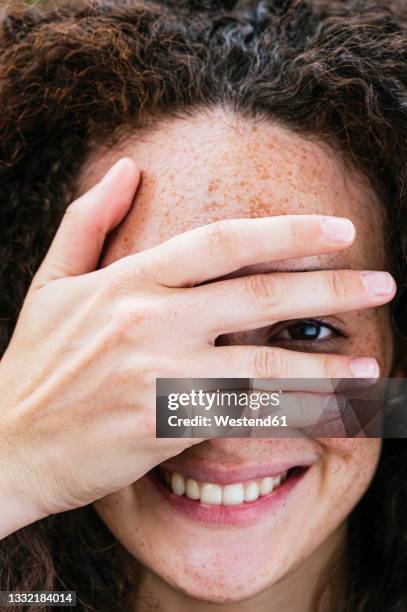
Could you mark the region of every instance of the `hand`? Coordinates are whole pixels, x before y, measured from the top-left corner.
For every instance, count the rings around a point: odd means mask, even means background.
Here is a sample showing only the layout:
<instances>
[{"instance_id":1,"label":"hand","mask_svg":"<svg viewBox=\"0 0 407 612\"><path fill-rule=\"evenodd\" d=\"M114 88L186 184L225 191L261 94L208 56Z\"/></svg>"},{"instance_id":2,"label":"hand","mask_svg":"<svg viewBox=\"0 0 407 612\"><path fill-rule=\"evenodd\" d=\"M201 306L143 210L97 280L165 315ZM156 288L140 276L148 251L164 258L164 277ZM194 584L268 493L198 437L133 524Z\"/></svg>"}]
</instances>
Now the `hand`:
<instances>
[{"instance_id":1,"label":"hand","mask_svg":"<svg viewBox=\"0 0 407 612\"><path fill-rule=\"evenodd\" d=\"M122 259L101 270L96 269L107 234L121 222L133 203L140 176L132 160L120 160L97 186L69 206L50 249L29 290L12 339L0 365L0 515L0 537L48 515L82 506L131 484L158 464L201 440L155 439L155 378L160 377L340 377L362 376L359 366L364 365L348 356L309 354L256 346L214 346L220 334L262 327L276 320L330 314L376 306L389 301L395 293L394 281L388 275L389 291L375 295L367 289L366 278L358 271L260 274L199 285L258 262L326 253L346 249L353 240L352 231L346 241L335 230L339 221L316 216L292 216L222 221L184 233L152 249Z\"/></svg>"}]
</instances>

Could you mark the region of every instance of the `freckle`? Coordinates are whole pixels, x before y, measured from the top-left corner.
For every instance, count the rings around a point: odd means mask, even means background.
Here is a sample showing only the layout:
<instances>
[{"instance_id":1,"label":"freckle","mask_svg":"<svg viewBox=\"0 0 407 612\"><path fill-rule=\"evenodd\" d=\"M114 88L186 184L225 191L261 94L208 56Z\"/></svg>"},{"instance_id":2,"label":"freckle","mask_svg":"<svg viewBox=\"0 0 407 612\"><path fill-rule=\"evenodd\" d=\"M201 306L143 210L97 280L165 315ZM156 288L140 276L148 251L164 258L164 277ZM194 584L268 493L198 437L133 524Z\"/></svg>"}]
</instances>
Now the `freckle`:
<instances>
[{"instance_id":1,"label":"freckle","mask_svg":"<svg viewBox=\"0 0 407 612\"><path fill-rule=\"evenodd\" d=\"M209 184L208 187L208 193L212 193L214 191L218 190L220 186L220 182L219 179L212 179Z\"/></svg>"}]
</instances>

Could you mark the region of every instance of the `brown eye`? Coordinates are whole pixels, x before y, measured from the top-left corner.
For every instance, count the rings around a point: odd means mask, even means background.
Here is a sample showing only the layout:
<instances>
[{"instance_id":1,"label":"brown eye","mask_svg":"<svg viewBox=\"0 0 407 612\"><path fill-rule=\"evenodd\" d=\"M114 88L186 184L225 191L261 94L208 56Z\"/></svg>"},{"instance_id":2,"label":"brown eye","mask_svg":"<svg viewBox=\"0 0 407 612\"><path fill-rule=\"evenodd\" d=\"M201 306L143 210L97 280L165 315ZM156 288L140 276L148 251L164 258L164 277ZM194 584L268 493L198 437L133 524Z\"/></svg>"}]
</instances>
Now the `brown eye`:
<instances>
[{"instance_id":1,"label":"brown eye","mask_svg":"<svg viewBox=\"0 0 407 612\"><path fill-rule=\"evenodd\" d=\"M279 332L275 338L287 340L306 341L318 341L330 339L335 333L331 327L315 321L300 321L286 327L286 328Z\"/></svg>"}]
</instances>

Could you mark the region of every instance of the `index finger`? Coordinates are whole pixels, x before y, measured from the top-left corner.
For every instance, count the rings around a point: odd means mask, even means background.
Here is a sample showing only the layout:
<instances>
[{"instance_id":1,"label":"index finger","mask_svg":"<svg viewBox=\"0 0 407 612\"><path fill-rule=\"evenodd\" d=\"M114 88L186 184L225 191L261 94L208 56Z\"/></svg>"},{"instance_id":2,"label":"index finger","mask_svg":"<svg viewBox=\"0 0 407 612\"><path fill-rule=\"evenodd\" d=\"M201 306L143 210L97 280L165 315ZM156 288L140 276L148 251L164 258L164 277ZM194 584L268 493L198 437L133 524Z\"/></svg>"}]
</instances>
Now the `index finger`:
<instances>
[{"instance_id":1,"label":"index finger","mask_svg":"<svg viewBox=\"0 0 407 612\"><path fill-rule=\"evenodd\" d=\"M185 232L141 254L148 259L149 271L157 282L168 287L191 287L226 275L247 266L269 261L318 255L342 250L349 247L354 240L356 232L353 223L348 219L315 215L287 215L261 218L223 220Z\"/></svg>"},{"instance_id":2,"label":"index finger","mask_svg":"<svg viewBox=\"0 0 407 612\"><path fill-rule=\"evenodd\" d=\"M67 209L46 256L39 269L32 284L32 289L38 289L45 284L62 277L82 275L93 271L96 267L107 236L123 219L132 205L140 180L140 173L134 161L129 158L123 158L113 165L104 178L90 190L70 205Z\"/></svg>"}]
</instances>

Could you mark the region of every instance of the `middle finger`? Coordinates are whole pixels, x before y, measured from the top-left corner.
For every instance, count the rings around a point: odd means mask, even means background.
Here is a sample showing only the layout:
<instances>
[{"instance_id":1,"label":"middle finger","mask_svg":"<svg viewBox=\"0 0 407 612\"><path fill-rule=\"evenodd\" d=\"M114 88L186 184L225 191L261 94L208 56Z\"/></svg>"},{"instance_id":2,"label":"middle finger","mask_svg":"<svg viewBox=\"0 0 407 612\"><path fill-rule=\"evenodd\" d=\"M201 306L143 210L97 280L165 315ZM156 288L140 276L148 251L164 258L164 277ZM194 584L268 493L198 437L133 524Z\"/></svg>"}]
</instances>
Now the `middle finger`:
<instances>
[{"instance_id":1,"label":"middle finger","mask_svg":"<svg viewBox=\"0 0 407 612\"><path fill-rule=\"evenodd\" d=\"M326 270L322 271L257 274L216 282L189 289L181 290L183 304L193 315L194 322L198 321L203 332L215 337L222 334L255 329L280 321L315 316L322 316L380 306L390 301L396 293L396 283L388 272L364 272L348 270Z\"/></svg>"}]
</instances>

